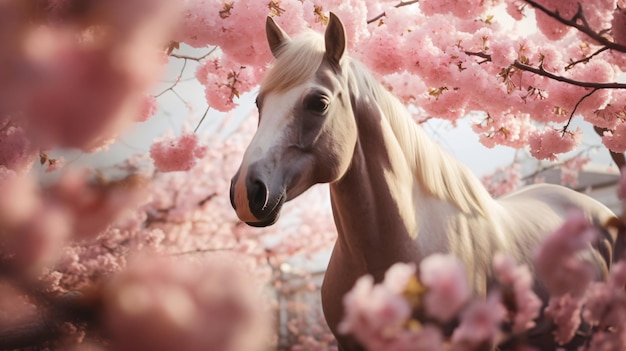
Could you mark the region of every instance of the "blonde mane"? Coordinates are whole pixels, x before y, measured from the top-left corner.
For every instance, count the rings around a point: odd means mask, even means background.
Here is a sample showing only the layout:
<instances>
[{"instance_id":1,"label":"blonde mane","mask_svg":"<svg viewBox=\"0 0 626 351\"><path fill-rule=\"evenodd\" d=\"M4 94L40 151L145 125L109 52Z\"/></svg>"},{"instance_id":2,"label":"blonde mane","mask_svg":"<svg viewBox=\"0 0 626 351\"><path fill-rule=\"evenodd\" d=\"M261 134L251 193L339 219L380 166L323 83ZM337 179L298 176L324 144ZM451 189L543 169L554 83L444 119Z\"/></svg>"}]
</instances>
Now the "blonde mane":
<instances>
[{"instance_id":1,"label":"blonde mane","mask_svg":"<svg viewBox=\"0 0 626 351\"><path fill-rule=\"evenodd\" d=\"M493 200L482 184L468 168L444 150L425 133L421 126L414 122L405 106L396 97L380 84L368 70L359 62L352 60L351 67L359 86L369 90L372 96L381 108L406 156L408 163L413 166L413 173L425 192L436 198L450 202L466 214L477 213L485 216L489 213L488 206Z\"/></svg>"}]
</instances>

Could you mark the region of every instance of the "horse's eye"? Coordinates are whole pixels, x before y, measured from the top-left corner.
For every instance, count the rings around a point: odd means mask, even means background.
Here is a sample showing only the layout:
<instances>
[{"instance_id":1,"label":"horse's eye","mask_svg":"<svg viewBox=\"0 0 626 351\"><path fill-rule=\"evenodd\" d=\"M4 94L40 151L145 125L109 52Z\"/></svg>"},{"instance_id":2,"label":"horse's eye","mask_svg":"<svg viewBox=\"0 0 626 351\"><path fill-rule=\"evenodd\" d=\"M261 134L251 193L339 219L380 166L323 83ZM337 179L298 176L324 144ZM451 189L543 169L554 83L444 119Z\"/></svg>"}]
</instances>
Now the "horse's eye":
<instances>
[{"instance_id":1,"label":"horse's eye","mask_svg":"<svg viewBox=\"0 0 626 351\"><path fill-rule=\"evenodd\" d=\"M314 95L309 97L305 100L305 106L304 106L306 110L318 113L323 113L327 110L329 103L328 98L322 95Z\"/></svg>"}]
</instances>

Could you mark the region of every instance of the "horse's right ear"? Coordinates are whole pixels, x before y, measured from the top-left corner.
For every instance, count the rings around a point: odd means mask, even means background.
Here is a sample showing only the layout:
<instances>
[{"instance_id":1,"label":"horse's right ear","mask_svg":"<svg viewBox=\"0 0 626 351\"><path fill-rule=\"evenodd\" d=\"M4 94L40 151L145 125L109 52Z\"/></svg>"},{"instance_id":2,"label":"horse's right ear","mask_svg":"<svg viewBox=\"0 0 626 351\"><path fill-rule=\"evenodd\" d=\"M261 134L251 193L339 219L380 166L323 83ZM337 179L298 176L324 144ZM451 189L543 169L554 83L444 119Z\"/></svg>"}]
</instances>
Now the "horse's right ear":
<instances>
[{"instance_id":1,"label":"horse's right ear","mask_svg":"<svg viewBox=\"0 0 626 351\"><path fill-rule=\"evenodd\" d=\"M269 46L272 53L275 58L278 56L279 50L283 45L289 41L289 37L278 25L273 19L272 17L268 16L266 20L266 34Z\"/></svg>"}]
</instances>

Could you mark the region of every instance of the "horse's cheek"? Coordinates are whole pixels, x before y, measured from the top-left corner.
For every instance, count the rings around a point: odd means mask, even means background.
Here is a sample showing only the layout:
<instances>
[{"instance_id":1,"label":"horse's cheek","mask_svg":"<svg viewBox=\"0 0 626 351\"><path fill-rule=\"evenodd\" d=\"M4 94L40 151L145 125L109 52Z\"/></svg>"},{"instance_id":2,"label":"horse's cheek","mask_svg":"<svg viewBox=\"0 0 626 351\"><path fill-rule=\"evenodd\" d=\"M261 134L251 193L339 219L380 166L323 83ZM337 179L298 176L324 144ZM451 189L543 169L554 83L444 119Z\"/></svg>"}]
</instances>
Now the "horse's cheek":
<instances>
[{"instance_id":1,"label":"horse's cheek","mask_svg":"<svg viewBox=\"0 0 626 351\"><path fill-rule=\"evenodd\" d=\"M299 135L299 142L302 147L306 149L310 149L320 136L322 129L324 121L323 117L319 116L307 116L303 118L303 119Z\"/></svg>"}]
</instances>

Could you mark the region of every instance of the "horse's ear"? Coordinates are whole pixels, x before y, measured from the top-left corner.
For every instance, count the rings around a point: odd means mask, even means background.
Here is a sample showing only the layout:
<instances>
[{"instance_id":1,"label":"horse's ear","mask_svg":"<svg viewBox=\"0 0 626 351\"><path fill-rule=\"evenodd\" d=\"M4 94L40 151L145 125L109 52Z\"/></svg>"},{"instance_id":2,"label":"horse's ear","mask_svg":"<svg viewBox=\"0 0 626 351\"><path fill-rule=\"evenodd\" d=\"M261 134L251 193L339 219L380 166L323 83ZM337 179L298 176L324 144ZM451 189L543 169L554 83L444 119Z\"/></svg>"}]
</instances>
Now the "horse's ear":
<instances>
[{"instance_id":1,"label":"horse's ear","mask_svg":"<svg viewBox=\"0 0 626 351\"><path fill-rule=\"evenodd\" d=\"M279 50L290 38L269 15L266 20L266 34L269 46L272 53L275 58L278 56Z\"/></svg>"},{"instance_id":2,"label":"horse's ear","mask_svg":"<svg viewBox=\"0 0 626 351\"><path fill-rule=\"evenodd\" d=\"M341 21L335 14L331 12L329 16L329 20L328 25L325 32L325 45L326 55L337 63L339 63L345 51L346 47L346 37L344 27Z\"/></svg>"}]
</instances>

